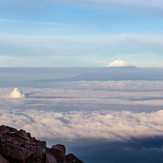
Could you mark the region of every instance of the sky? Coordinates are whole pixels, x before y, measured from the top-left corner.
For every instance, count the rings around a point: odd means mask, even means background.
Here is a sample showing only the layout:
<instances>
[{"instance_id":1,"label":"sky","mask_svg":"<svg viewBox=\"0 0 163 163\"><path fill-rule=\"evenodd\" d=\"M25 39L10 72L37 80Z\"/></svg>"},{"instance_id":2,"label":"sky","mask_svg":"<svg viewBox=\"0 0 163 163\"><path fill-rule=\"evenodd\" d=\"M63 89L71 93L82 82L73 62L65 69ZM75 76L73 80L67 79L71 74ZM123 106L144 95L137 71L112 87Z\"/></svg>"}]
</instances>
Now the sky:
<instances>
[{"instance_id":1,"label":"sky","mask_svg":"<svg viewBox=\"0 0 163 163\"><path fill-rule=\"evenodd\" d=\"M59 0L30 0L26 1L16 0L1 0L0 5L0 67L103 67L118 58L137 66L138 67L163 67L163 30L163 2L160 0L106 0Z\"/></svg>"}]
</instances>

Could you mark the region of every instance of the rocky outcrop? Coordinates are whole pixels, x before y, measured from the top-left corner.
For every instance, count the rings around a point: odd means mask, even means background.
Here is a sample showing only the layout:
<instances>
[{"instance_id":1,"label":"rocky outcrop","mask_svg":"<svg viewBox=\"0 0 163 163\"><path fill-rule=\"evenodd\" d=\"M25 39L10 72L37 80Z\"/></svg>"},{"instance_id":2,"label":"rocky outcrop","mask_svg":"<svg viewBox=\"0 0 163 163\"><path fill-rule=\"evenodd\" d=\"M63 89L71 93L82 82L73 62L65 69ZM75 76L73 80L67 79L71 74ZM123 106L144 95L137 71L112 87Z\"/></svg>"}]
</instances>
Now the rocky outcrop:
<instances>
[{"instance_id":1,"label":"rocky outcrop","mask_svg":"<svg viewBox=\"0 0 163 163\"><path fill-rule=\"evenodd\" d=\"M76 157L74 155L70 154L66 156L66 149L64 145L59 145L61 144L54 145L50 148L46 147L46 142L44 141L37 140L36 138L31 136L31 134L23 130L18 130L14 128L7 126L2 125L1 127L0 125L0 163L84 163Z\"/></svg>"},{"instance_id":2,"label":"rocky outcrop","mask_svg":"<svg viewBox=\"0 0 163 163\"><path fill-rule=\"evenodd\" d=\"M68 163L81 163L82 161L78 159L75 155L71 154L67 155L66 154L66 159Z\"/></svg>"}]
</instances>

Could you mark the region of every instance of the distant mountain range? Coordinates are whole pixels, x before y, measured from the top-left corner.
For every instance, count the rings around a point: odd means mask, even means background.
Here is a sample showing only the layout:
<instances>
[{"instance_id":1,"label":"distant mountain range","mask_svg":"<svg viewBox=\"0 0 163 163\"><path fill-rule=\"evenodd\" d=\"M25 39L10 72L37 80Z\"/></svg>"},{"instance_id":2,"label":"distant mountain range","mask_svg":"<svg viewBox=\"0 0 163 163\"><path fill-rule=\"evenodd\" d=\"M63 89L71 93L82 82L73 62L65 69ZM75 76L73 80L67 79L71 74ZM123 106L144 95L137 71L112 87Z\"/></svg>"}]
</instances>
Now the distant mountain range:
<instances>
[{"instance_id":1,"label":"distant mountain range","mask_svg":"<svg viewBox=\"0 0 163 163\"><path fill-rule=\"evenodd\" d=\"M116 80L163 80L163 69L162 69L158 71L158 69L146 69L138 68L129 63L127 63L120 59L118 59L109 64L105 67L100 69L97 71L93 71L79 75L70 78L54 79L47 79L36 81L39 82L46 82L65 81L83 81L81 80L87 81L91 81L95 80L99 81Z\"/></svg>"}]
</instances>

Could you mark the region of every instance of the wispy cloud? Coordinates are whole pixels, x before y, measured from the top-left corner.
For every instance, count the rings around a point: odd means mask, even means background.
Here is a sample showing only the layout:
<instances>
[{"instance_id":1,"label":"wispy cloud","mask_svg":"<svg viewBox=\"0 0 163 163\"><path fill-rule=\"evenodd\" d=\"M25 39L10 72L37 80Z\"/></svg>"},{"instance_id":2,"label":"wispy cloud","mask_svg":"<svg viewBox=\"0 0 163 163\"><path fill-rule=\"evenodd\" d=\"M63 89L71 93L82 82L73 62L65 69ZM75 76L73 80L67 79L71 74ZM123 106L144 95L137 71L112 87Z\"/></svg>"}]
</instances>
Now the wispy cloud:
<instances>
[{"instance_id":1,"label":"wispy cloud","mask_svg":"<svg viewBox=\"0 0 163 163\"><path fill-rule=\"evenodd\" d=\"M81 26L73 24L58 23L54 22L48 22L34 21L23 20L13 19L2 19L1 17L0 22L4 22L17 23L21 23L36 24L47 25L58 26L62 26L67 27L65 26L81 27Z\"/></svg>"},{"instance_id":2,"label":"wispy cloud","mask_svg":"<svg viewBox=\"0 0 163 163\"><path fill-rule=\"evenodd\" d=\"M28 7L32 5L36 5L41 3L46 4L48 3L53 4L64 4L68 5L72 4L73 6L75 5L79 5L93 7L100 8L111 9L127 11L141 13L151 15L156 15L161 17L163 13L162 11L163 7L163 3L162 0L143 0L145 1L139 0L99 0L77 0L79 1L73 0L34 0L36 1L29 0L28 2L17 0L16 1L19 5L23 5L27 7Z\"/></svg>"},{"instance_id":3,"label":"wispy cloud","mask_svg":"<svg viewBox=\"0 0 163 163\"><path fill-rule=\"evenodd\" d=\"M16 35L4 34L0 33L0 53L6 56L24 57L25 56L36 57L47 56L45 57L55 56L70 57L73 62L77 64L73 66L80 66L84 64L78 65L77 58L84 59L85 56L91 60L89 61L98 60L101 56L105 59L110 56L118 57L129 56L127 55L141 57L142 61L148 59L147 55L150 55L150 59L153 55L153 62L156 58L156 55L161 57L163 49L163 41L162 36L152 35L147 35L125 34L119 34L109 35L101 36L103 35L83 36L68 36L54 35L50 36L46 35ZM140 64L140 59L139 62Z\"/></svg>"},{"instance_id":4,"label":"wispy cloud","mask_svg":"<svg viewBox=\"0 0 163 163\"><path fill-rule=\"evenodd\" d=\"M143 0L145 1L137 0L132 0L134 1L126 0L100 0L102 1L94 0L80 0L77 2L82 3L90 3L105 4L114 4L129 5L145 6L149 6L153 7L157 6L159 7L163 6L163 2L160 0ZM60 3L69 2L69 3L73 2L73 3L77 1L73 0L59 0L61 1L57 0L42 0L40 1L43 2L51 2L55 3L62 2ZM39 2L40 0L36 0L35 2Z\"/></svg>"},{"instance_id":5,"label":"wispy cloud","mask_svg":"<svg viewBox=\"0 0 163 163\"><path fill-rule=\"evenodd\" d=\"M142 1L140 0L132 0L134 1L126 0L100 0L102 1L94 0L88 0L93 3L109 4L121 6L128 6L128 7L130 6L135 7L133 6L137 7L136 6L143 7L147 7L156 8L154 7L162 8L163 6L163 2L160 0L149 0L151 1L147 0Z\"/></svg>"},{"instance_id":6,"label":"wispy cloud","mask_svg":"<svg viewBox=\"0 0 163 163\"><path fill-rule=\"evenodd\" d=\"M56 0L52 0L44 1L46 0L41 0L42 3L47 3L47 2L51 3L72 4L80 5L99 8L122 10L133 12L143 13L147 14L156 15L156 14L160 16L160 18L163 13L162 11L163 7L163 2L160 0L143 0L145 1L137 0L101 0L81 0L77 1L73 0L62 0L60 1ZM41 1L39 1L38 0L34 2L32 0L31 3L37 3Z\"/></svg>"}]
</instances>

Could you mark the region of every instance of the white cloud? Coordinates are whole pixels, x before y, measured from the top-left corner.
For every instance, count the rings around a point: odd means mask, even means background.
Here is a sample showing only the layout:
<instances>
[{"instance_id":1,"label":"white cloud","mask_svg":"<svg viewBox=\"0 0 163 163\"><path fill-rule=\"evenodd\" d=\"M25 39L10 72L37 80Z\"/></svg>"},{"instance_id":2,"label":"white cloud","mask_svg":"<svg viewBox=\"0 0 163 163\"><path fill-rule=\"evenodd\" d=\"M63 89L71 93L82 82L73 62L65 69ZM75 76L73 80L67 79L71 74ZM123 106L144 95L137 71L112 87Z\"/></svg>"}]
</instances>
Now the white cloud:
<instances>
[{"instance_id":1,"label":"white cloud","mask_svg":"<svg viewBox=\"0 0 163 163\"><path fill-rule=\"evenodd\" d=\"M6 97L9 98L24 98L25 96L25 95L19 92L18 88L14 88L14 90Z\"/></svg>"},{"instance_id":2,"label":"white cloud","mask_svg":"<svg viewBox=\"0 0 163 163\"><path fill-rule=\"evenodd\" d=\"M103 104L126 105L124 106L130 105L139 107L139 105L146 106L163 106L163 81L79 81L75 82L50 83L52 87L54 87L57 83L57 87L53 88L35 88L31 89L32 88L27 88L21 89L23 93L27 95L25 101L27 103L33 103L45 106L48 100L49 106L53 106L55 102L56 103L71 104L77 103L98 104ZM0 97L3 98L7 96L13 90L5 88L0 88ZM24 95L16 91L16 95L19 97L24 97ZM0 101L1 103L5 104L7 99ZM11 93L13 98L15 95L15 90L14 93ZM37 84L39 87L39 82ZM45 82L44 84L49 84Z\"/></svg>"},{"instance_id":3,"label":"white cloud","mask_svg":"<svg viewBox=\"0 0 163 163\"><path fill-rule=\"evenodd\" d=\"M31 132L33 136L35 136L38 138L59 139L63 139L71 141L71 140L88 138L95 139L120 140L124 139L128 139L132 137L140 137L162 135L163 133L163 111L161 110L156 112L148 113L144 112L140 113L135 113L131 111L105 111L83 112L79 111L65 112L57 112L47 111L39 110L41 111L35 110L19 111L12 110L10 111L1 111L0 119L0 123L3 124L25 129L27 131Z\"/></svg>"},{"instance_id":4,"label":"white cloud","mask_svg":"<svg viewBox=\"0 0 163 163\"><path fill-rule=\"evenodd\" d=\"M61 27L84 27L79 25L73 24L67 24L63 23L51 22L35 21L22 20L12 19L1 19L0 17L0 22L4 22L17 23L21 23L34 24L49 25Z\"/></svg>"}]
</instances>

